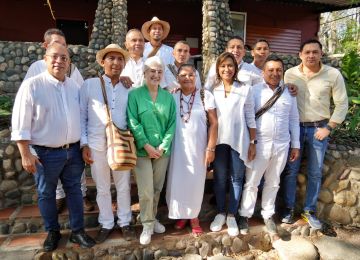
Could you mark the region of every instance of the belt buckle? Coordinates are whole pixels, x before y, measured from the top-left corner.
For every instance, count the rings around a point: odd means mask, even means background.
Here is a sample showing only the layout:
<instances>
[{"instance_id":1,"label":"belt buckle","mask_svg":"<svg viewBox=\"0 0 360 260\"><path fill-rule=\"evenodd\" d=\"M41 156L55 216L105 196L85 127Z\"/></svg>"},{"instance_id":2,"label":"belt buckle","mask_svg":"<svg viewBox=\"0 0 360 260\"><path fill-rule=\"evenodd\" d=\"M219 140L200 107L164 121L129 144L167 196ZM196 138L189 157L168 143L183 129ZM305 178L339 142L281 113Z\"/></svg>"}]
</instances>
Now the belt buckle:
<instances>
[{"instance_id":1,"label":"belt buckle","mask_svg":"<svg viewBox=\"0 0 360 260\"><path fill-rule=\"evenodd\" d=\"M69 149L70 145L71 144L66 144L60 147L63 149Z\"/></svg>"}]
</instances>

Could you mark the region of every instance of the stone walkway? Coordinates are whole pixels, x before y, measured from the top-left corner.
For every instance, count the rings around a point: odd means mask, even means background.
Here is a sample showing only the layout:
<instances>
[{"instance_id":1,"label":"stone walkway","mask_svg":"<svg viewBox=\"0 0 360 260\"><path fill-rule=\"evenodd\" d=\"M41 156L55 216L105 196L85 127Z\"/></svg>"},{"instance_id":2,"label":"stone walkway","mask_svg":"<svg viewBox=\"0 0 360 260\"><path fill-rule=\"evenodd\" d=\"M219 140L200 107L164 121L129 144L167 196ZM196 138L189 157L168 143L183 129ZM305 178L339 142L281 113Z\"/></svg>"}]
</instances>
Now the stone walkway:
<instances>
[{"instance_id":1,"label":"stone walkway","mask_svg":"<svg viewBox=\"0 0 360 260\"><path fill-rule=\"evenodd\" d=\"M172 223L166 224L167 230L165 234L155 234L149 246L140 246L137 240L125 242L119 229L116 229L104 243L97 245L91 249L83 249L68 241L69 231L64 229L58 250L51 253L42 252L42 245L47 235L46 232L13 234L0 236L0 259L4 260L51 259L113 259L130 260L173 259L181 257L186 260L199 260L206 258L214 260L247 259L288 259L295 260L336 259L353 260L360 259L360 233L356 230L347 230L343 228L334 228L335 233L341 234L339 238L325 235L319 231L311 230L307 224L301 220L292 225L282 224L278 226L281 239L272 242L260 218L253 218L250 222L250 234L246 236L239 235L235 238L230 238L227 234L226 229L221 232L209 232L209 221L200 223L204 229L205 234L196 238L192 236L190 228L180 231L175 230ZM28 206L20 208L0 211L0 220L24 218L37 219L39 215L37 206ZM87 232L94 237L99 227L94 228L87 228ZM138 237L141 232L141 225L135 225Z\"/></svg>"}]
</instances>

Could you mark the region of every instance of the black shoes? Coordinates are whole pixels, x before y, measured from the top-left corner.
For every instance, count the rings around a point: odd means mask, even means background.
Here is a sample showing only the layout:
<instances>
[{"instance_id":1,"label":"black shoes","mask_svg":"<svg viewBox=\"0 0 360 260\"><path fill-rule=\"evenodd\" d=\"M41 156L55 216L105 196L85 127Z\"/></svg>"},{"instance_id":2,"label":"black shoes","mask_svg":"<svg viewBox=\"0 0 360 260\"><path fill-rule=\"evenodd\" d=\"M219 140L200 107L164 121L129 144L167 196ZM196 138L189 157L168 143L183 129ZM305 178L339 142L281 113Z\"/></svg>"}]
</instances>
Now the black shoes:
<instances>
[{"instance_id":1,"label":"black shoes","mask_svg":"<svg viewBox=\"0 0 360 260\"><path fill-rule=\"evenodd\" d=\"M121 227L121 229L124 239L128 241L136 238L135 230L129 225L128 225Z\"/></svg>"},{"instance_id":2,"label":"black shoes","mask_svg":"<svg viewBox=\"0 0 360 260\"><path fill-rule=\"evenodd\" d=\"M59 240L61 239L61 236L60 231L49 231L46 240L44 242L43 247L46 252L49 252L55 250L57 248Z\"/></svg>"},{"instance_id":3,"label":"black shoes","mask_svg":"<svg viewBox=\"0 0 360 260\"><path fill-rule=\"evenodd\" d=\"M95 239L96 243L101 243L105 241L109 236L113 230L114 229L111 229L101 228L98 233Z\"/></svg>"},{"instance_id":4,"label":"black shoes","mask_svg":"<svg viewBox=\"0 0 360 260\"><path fill-rule=\"evenodd\" d=\"M93 247L96 243L91 237L87 235L83 229L76 232L73 231L70 236L70 241L73 243L79 244L81 247L85 248L89 248Z\"/></svg>"}]
</instances>

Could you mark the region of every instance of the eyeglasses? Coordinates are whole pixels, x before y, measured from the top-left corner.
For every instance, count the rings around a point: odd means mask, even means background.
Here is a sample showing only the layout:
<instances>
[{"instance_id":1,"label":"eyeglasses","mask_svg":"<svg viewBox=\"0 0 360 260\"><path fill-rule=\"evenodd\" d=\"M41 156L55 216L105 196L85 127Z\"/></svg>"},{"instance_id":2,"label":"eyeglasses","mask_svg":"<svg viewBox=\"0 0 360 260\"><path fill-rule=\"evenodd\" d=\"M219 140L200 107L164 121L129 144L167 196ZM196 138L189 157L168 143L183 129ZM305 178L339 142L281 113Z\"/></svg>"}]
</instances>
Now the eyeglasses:
<instances>
[{"instance_id":1,"label":"eyeglasses","mask_svg":"<svg viewBox=\"0 0 360 260\"><path fill-rule=\"evenodd\" d=\"M61 62L66 62L70 59L65 55L60 55L55 54L51 55L44 55L50 57L51 57L51 59L56 61L57 59L58 61L59 57Z\"/></svg>"}]
</instances>

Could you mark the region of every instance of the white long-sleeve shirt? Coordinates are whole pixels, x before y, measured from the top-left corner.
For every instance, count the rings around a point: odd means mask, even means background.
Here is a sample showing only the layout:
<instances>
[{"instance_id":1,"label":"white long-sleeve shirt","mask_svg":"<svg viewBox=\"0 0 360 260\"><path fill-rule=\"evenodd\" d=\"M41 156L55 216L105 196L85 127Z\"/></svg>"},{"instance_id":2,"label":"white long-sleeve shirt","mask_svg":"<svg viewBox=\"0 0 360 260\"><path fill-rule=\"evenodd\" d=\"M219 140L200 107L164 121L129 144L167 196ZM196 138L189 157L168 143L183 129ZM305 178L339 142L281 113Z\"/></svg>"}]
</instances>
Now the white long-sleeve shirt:
<instances>
[{"instance_id":1,"label":"white long-sleeve shirt","mask_svg":"<svg viewBox=\"0 0 360 260\"><path fill-rule=\"evenodd\" d=\"M100 151L106 150L106 142L105 129L107 121L107 114L101 87L101 82L99 78L93 78L85 80L80 92L80 107L81 129L81 145L88 144L90 148ZM110 78L103 74L103 78L105 82L105 87L107 95L109 107L113 122L120 128L123 129L127 128L126 113L129 89L124 87L121 82L113 86Z\"/></svg>"},{"instance_id":2,"label":"white long-sleeve shirt","mask_svg":"<svg viewBox=\"0 0 360 260\"><path fill-rule=\"evenodd\" d=\"M222 83L218 85L213 89L213 93L217 110L218 124L218 135L217 144L227 144L233 149L240 153L240 159L244 160L245 165L249 165L247 161L248 152L248 148L250 144L250 137L248 128L256 128L254 104L252 94L251 86L243 84L235 81L230 92L226 98L224 86Z\"/></svg>"},{"instance_id":3,"label":"white long-sleeve shirt","mask_svg":"<svg viewBox=\"0 0 360 260\"><path fill-rule=\"evenodd\" d=\"M136 87L135 88L140 86L143 84L144 76L143 68L144 64L144 58L141 58L136 61L132 58L130 58L127 62L121 74L121 76L127 76L134 82L132 86L132 87Z\"/></svg>"},{"instance_id":4,"label":"white long-sleeve shirt","mask_svg":"<svg viewBox=\"0 0 360 260\"><path fill-rule=\"evenodd\" d=\"M255 80L258 77L254 69L251 64L249 64L243 61L241 61L241 62L238 66L239 71L238 72L237 78L239 81L251 86L255 84ZM204 85L205 89L210 90L216 85L216 77L217 79L216 70L216 63L213 63L209 70L206 80Z\"/></svg>"},{"instance_id":5,"label":"white long-sleeve shirt","mask_svg":"<svg viewBox=\"0 0 360 260\"><path fill-rule=\"evenodd\" d=\"M32 63L27 72L24 79L25 80L38 75L39 74L44 72L47 70L47 66L45 62L45 60L39 60L33 63ZM84 82L83 78L80 73L78 69L75 66L74 69L69 77L76 81L79 86L81 87Z\"/></svg>"},{"instance_id":6,"label":"white long-sleeve shirt","mask_svg":"<svg viewBox=\"0 0 360 260\"><path fill-rule=\"evenodd\" d=\"M59 81L46 71L23 82L16 96L12 117L12 140L30 140L30 144L52 147L59 147L65 144L77 142L80 138L80 126L79 85L72 79L66 77L64 82Z\"/></svg>"},{"instance_id":7,"label":"white long-sleeve shirt","mask_svg":"<svg viewBox=\"0 0 360 260\"><path fill-rule=\"evenodd\" d=\"M130 58L126 64L121 74L121 76L127 76L134 82L132 86L134 88L136 88L142 86L144 82L144 73L143 71L145 59L143 58L142 58L137 61L133 60L135 59ZM162 78L160 82L160 86L165 89L166 85L165 76L164 77L165 71Z\"/></svg>"},{"instance_id":8,"label":"white long-sleeve shirt","mask_svg":"<svg viewBox=\"0 0 360 260\"><path fill-rule=\"evenodd\" d=\"M300 143L299 139L300 133L299 120L299 116L296 99L295 97L291 96L287 88L285 88L282 94L271 108L256 120L257 135L258 144L263 146L264 153L270 153L273 148L280 150L288 147L290 140L292 148L300 148ZM265 82L256 85L252 87L252 92L254 99L255 107L255 111L257 111L273 96L274 92Z\"/></svg>"},{"instance_id":9,"label":"white long-sleeve shirt","mask_svg":"<svg viewBox=\"0 0 360 260\"><path fill-rule=\"evenodd\" d=\"M168 66L169 65L166 65L165 70L165 83L168 90L169 91L180 87L180 84L178 83L177 79L171 71ZM197 70L196 71L196 78L195 85L197 89L200 89L202 87L201 82L200 76ZM172 66L175 66L176 70L178 70L177 69L176 65L173 62Z\"/></svg>"},{"instance_id":10,"label":"white long-sleeve shirt","mask_svg":"<svg viewBox=\"0 0 360 260\"><path fill-rule=\"evenodd\" d=\"M174 61L173 52L173 48L167 45L163 44L162 44L155 56L159 56L162 61L164 66L165 66L168 64L172 64ZM146 59L153 49L153 46L149 43L151 42L147 42L146 41L143 55L145 59Z\"/></svg>"}]
</instances>

